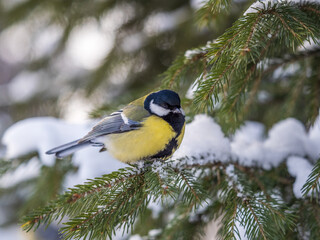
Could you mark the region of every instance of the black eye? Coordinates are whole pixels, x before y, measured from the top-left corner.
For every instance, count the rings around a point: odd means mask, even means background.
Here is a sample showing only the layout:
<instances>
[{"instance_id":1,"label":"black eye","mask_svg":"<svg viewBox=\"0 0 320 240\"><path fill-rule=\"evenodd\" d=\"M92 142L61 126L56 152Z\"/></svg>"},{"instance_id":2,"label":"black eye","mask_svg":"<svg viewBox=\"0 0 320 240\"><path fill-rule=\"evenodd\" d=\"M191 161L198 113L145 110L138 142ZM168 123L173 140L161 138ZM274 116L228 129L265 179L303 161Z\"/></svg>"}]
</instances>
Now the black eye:
<instances>
[{"instance_id":1,"label":"black eye","mask_svg":"<svg viewBox=\"0 0 320 240\"><path fill-rule=\"evenodd\" d=\"M160 106L167 109L169 108L169 105L166 103L161 103Z\"/></svg>"}]
</instances>

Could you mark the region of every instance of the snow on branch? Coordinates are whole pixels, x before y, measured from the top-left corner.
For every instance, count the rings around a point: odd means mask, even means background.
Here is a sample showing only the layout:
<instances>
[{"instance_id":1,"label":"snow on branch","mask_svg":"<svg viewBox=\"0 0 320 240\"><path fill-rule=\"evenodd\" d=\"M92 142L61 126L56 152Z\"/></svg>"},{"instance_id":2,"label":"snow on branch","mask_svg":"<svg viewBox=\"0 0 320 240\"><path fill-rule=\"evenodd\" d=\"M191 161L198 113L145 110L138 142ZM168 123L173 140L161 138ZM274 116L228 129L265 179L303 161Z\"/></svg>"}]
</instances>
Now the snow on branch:
<instances>
[{"instance_id":1,"label":"snow on branch","mask_svg":"<svg viewBox=\"0 0 320 240\"><path fill-rule=\"evenodd\" d=\"M172 219L172 226L181 227L189 224L189 220L210 212L212 200L221 201L225 204L233 204L226 209L230 210L228 221L225 225L227 229L221 231L227 239L237 234L238 228L245 227L248 236L270 236L275 233L270 232L266 226L275 219L282 224L292 224L281 220L283 215L280 195L266 188L264 181L269 172L287 165L289 173L296 178L296 182L284 181L280 178L276 184L293 185L294 194L298 198L302 197L300 189L302 184L310 173L312 164L320 154L318 146L320 138L320 117L312 129L307 132L302 124L297 120L290 118L275 124L265 136L263 124L254 122L247 122L231 137L226 137L217 123L210 117L206 115L197 115L193 121L186 126L185 137L181 146L170 161L163 162L159 161L143 162L88 181L69 190L44 208L34 211L23 219L24 229L29 230L37 228L41 224L48 224L55 220L61 221L66 216L70 217L63 230L66 238L85 236L95 236L102 233L104 237L111 236L115 230L121 228L126 231L132 228L137 215L143 213L150 205L170 199L171 204L179 206L177 216L180 221ZM28 141L29 125L32 119L25 121L11 127L5 135L7 147L11 144L17 144L14 137ZM40 157L42 149L37 147L37 144L46 145L46 139L39 138L29 149L23 148L19 149L19 145L14 146L18 154L24 154L38 150ZM61 127L61 132L57 131L51 133L60 140L67 131ZM166 236L175 236L176 232L169 227L162 233ZM103 166L112 167L106 157L98 168L106 170ZM108 156L97 151L89 158L93 161L97 154L101 156ZM42 118L34 120L38 125L47 120ZM87 172L93 171L94 167L85 164ZM255 222L255 228L248 228L248 222ZM263 215L259 214L258 208L266 209ZM259 189L259 194L253 193L253 189ZM292 219L288 210L286 218ZM59 129L58 123L64 123L59 120L55 129ZM196 220L191 223L203 223ZM24 123L27 128L23 130ZM94 174L99 175L98 171Z\"/></svg>"},{"instance_id":2,"label":"snow on branch","mask_svg":"<svg viewBox=\"0 0 320 240\"><path fill-rule=\"evenodd\" d=\"M247 122L230 138L226 137L222 131L220 126L210 117L205 115L197 115L193 121L187 125L184 139L181 146L173 156L173 159L178 159L185 158L184 162L192 161L193 164L204 165L208 163L219 162L225 163L231 161L247 167L260 167L267 170L278 166L291 156L300 156L298 162L315 162L318 159L320 152L318 147L320 143L320 117L308 133L300 121L290 118L282 121L274 125L270 130L267 135L264 134L265 128L261 123L253 122ZM3 141L9 150L7 158L18 157L37 151L43 164L47 164L46 158L42 158L46 150L51 147L63 143L64 136L68 136L66 140L79 137L77 130L81 126L66 125L63 121L43 118L37 118L20 122L8 129L4 136ZM67 179L65 186L71 186L82 182L86 179L96 177L120 168L127 166L113 159L106 153L99 153L98 149L93 148L77 152L73 157L73 162L80 167L78 173ZM304 171L296 171L293 169L299 169L298 164L291 164L292 160L288 159L288 166L292 175L298 179L306 179L311 170L311 163L307 164L309 167ZM41 130L41 134L34 133L32 138L28 138L30 131L36 124ZM3 187L8 176L6 174L1 179ZM297 197L301 197L299 186L295 192ZM18 182L23 180L23 176L16 176ZM196 157L195 160L188 160L190 156ZM21 165L23 169L29 165ZM87 124L82 127L87 129ZM91 158L91 162L86 160ZM184 163L177 160L180 164ZM11 174L11 183L13 180ZM153 167L157 169L155 164ZM160 176L162 171L159 171Z\"/></svg>"}]
</instances>

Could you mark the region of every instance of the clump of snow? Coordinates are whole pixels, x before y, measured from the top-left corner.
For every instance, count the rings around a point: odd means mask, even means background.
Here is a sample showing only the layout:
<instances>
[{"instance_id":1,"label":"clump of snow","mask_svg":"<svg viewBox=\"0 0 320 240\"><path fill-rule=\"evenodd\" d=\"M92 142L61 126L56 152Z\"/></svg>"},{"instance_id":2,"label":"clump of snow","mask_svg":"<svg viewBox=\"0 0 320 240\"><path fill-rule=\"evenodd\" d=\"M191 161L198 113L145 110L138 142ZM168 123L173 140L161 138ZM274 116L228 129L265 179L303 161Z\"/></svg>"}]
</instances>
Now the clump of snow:
<instances>
[{"instance_id":1,"label":"clump of snow","mask_svg":"<svg viewBox=\"0 0 320 240\"><path fill-rule=\"evenodd\" d=\"M319 44L319 39L318 42L316 42L312 39L310 39L305 41L304 41L302 45L298 47L298 49L296 50L301 51L310 50L314 50L320 47Z\"/></svg>"},{"instance_id":2,"label":"clump of snow","mask_svg":"<svg viewBox=\"0 0 320 240\"><path fill-rule=\"evenodd\" d=\"M144 161L138 161L136 164L138 172L138 173L142 173L141 172L144 168Z\"/></svg>"},{"instance_id":3,"label":"clump of snow","mask_svg":"<svg viewBox=\"0 0 320 240\"><path fill-rule=\"evenodd\" d=\"M205 46L198 48L190 50L187 50L184 55L185 59L190 60L195 56L199 54L206 54L208 51L208 49L212 48L212 44L215 43L216 43L217 40L213 40L215 41L208 41ZM210 58L207 60L209 61L212 59Z\"/></svg>"},{"instance_id":4,"label":"clump of snow","mask_svg":"<svg viewBox=\"0 0 320 240\"><path fill-rule=\"evenodd\" d=\"M204 52L204 51L200 49L194 49L192 50L188 50L186 51L184 56L185 56L186 59L191 59L195 56L199 54L205 53Z\"/></svg>"},{"instance_id":5,"label":"clump of snow","mask_svg":"<svg viewBox=\"0 0 320 240\"><path fill-rule=\"evenodd\" d=\"M204 6L205 5L207 1L205 0L190 0L190 5L193 9L197 10Z\"/></svg>"},{"instance_id":6,"label":"clump of snow","mask_svg":"<svg viewBox=\"0 0 320 240\"><path fill-rule=\"evenodd\" d=\"M295 156L292 156L288 158L287 162L288 172L289 172L291 176L295 177L296 179L293 186L293 191L295 195L297 198L301 198L302 194L301 190L303 186L306 182L308 177L311 172L313 167L310 163L309 161L304 158Z\"/></svg>"},{"instance_id":7,"label":"clump of snow","mask_svg":"<svg viewBox=\"0 0 320 240\"><path fill-rule=\"evenodd\" d=\"M309 144L305 145L308 150L308 155L314 160L320 158L320 115L319 115L316 120L314 124L310 129L308 135L309 140Z\"/></svg>"},{"instance_id":8,"label":"clump of snow","mask_svg":"<svg viewBox=\"0 0 320 240\"><path fill-rule=\"evenodd\" d=\"M269 6L271 7L278 3L296 3L311 2L318 2L319 4L319 0L304 0L306 1L298 0L293 0L289 1L285 0L259 0L255 2L246 10L247 11L243 14L246 15L251 13L255 13L260 9L265 9Z\"/></svg>"},{"instance_id":9,"label":"clump of snow","mask_svg":"<svg viewBox=\"0 0 320 240\"><path fill-rule=\"evenodd\" d=\"M131 236L130 235L129 240L143 240L143 238L138 234L136 234Z\"/></svg>"},{"instance_id":10,"label":"clump of snow","mask_svg":"<svg viewBox=\"0 0 320 240\"><path fill-rule=\"evenodd\" d=\"M231 143L232 152L237 156L239 163L245 166L250 166L254 164L261 159L261 157L264 153L263 145L264 133L265 129L263 124L255 122L248 121L238 130L237 130Z\"/></svg>"},{"instance_id":11,"label":"clump of snow","mask_svg":"<svg viewBox=\"0 0 320 240\"><path fill-rule=\"evenodd\" d=\"M235 176L234 173L234 165L231 164L227 166L226 169L226 174L232 177L234 177L235 181L237 178L236 174Z\"/></svg>"},{"instance_id":12,"label":"clump of snow","mask_svg":"<svg viewBox=\"0 0 320 240\"><path fill-rule=\"evenodd\" d=\"M229 139L225 137L222 131L220 126L210 117L206 115L196 115L194 121L187 125L185 133L184 139L180 148L174 153L173 158L181 158L187 156L196 156L200 157L205 153L210 153L214 155L216 159L218 159L221 161L226 161L230 159L231 154L231 150L230 143Z\"/></svg>"},{"instance_id":13,"label":"clump of snow","mask_svg":"<svg viewBox=\"0 0 320 240\"><path fill-rule=\"evenodd\" d=\"M266 135L264 125L254 122L247 122L236 132L232 138L227 138L222 131L220 126L210 117L204 114L195 116L194 120L186 126L185 135L180 148L173 154L173 159L188 157L183 160L175 161L172 165L179 168L186 164L204 164L215 161L228 162L237 162L245 166L259 166L265 169L276 167L288 158L289 172L296 178L295 189L302 184L312 167L311 163L306 162L305 156L311 161L316 161L320 156L320 115L308 133L302 123L295 119L289 118L275 124ZM53 118L44 117L24 120L13 125L5 132L2 142L7 147L6 158L16 158L32 152L37 152L43 165L53 165L55 161L55 156L44 154L47 150L70 141L80 138L90 130L93 124L72 124ZM127 165L116 160L106 152L100 153L98 148L89 147L74 153L73 162L80 167L77 173L70 173L66 179L65 186L69 187L100 175L111 172ZM151 169L159 174L162 179L167 178L161 162L154 162ZM299 166L299 172L293 167L296 162ZM30 174L37 174L36 167ZM139 162L139 168L143 167L143 162ZM230 166L230 173L232 178L232 170ZM298 191L294 193L299 197ZM198 160L195 163L193 157ZM19 175L24 176L18 171ZM154 205L158 208L158 204Z\"/></svg>"},{"instance_id":14,"label":"clump of snow","mask_svg":"<svg viewBox=\"0 0 320 240\"><path fill-rule=\"evenodd\" d=\"M260 9L266 9L267 6L268 8L268 4L271 4L271 6L279 2L276 0L261 0L254 2L245 12L243 15L246 15L251 13L255 13Z\"/></svg>"},{"instance_id":15,"label":"clump of snow","mask_svg":"<svg viewBox=\"0 0 320 240\"><path fill-rule=\"evenodd\" d=\"M37 152L42 163L42 164L52 166L55 162L55 156L45 154L45 152L52 148L71 141L78 139L86 134L91 128L93 124L83 123L85 124L71 124L58 119L47 117L41 117L23 120L11 126L5 133L1 142L6 146L6 151L5 158L12 159L20 157L33 152ZM66 176L65 187L70 187L83 182L87 179L97 177L127 166L126 164L116 160L106 152L100 153L98 148L89 147L74 153L72 160L79 168L76 173L71 173ZM18 171L16 178L22 177L18 180L24 180L29 175L24 171ZM29 173L33 176L39 172L36 167ZM27 168L28 173L30 168Z\"/></svg>"},{"instance_id":16,"label":"clump of snow","mask_svg":"<svg viewBox=\"0 0 320 240\"><path fill-rule=\"evenodd\" d=\"M55 160L54 155L46 155L45 152L51 148L79 138L87 132L89 128L82 125L69 124L57 119L48 117L41 117L37 118L32 118L20 121L11 126L4 134L2 142L6 147L6 158L16 158L36 151L45 165L53 165Z\"/></svg>"},{"instance_id":17,"label":"clump of snow","mask_svg":"<svg viewBox=\"0 0 320 240\"><path fill-rule=\"evenodd\" d=\"M154 238L161 234L162 230L163 229L153 229L148 232L148 236Z\"/></svg>"},{"instance_id":18,"label":"clump of snow","mask_svg":"<svg viewBox=\"0 0 320 240\"><path fill-rule=\"evenodd\" d=\"M232 140L230 140L224 136L219 125L215 123L213 119L205 115L199 115L195 117L194 121L187 125L184 139L180 147L172 158L180 158L186 156L191 156L200 157L199 163L205 163L212 160L212 156L214 156L213 161L236 161L245 166L260 166L265 169L269 169L272 167L276 167L281 163L288 158L288 166L290 174L294 177L296 177L296 181L294 185L294 192L297 197L301 197L300 189L305 182L312 168L312 164L303 158L307 156L312 161L316 161L320 156L320 115L317 119L314 125L307 134L305 128L301 122L293 118L289 118L279 122L273 126L267 134L265 134L265 128L263 124L255 122L246 122L235 134ZM227 169L232 178L232 165Z\"/></svg>"},{"instance_id":19,"label":"clump of snow","mask_svg":"<svg viewBox=\"0 0 320 240\"><path fill-rule=\"evenodd\" d=\"M232 152L241 165L248 166L257 165L267 169L271 167L276 167L286 158L291 155L308 156L315 161L319 155L317 156L316 144L320 145L320 141L313 141L308 135L302 123L297 120L292 118L288 118L275 124L270 130L266 139L264 136L264 127L261 123L248 122L237 131L232 142L231 141Z\"/></svg>"},{"instance_id":20,"label":"clump of snow","mask_svg":"<svg viewBox=\"0 0 320 240\"><path fill-rule=\"evenodd\" d=\"M302 123L297 120L292 118L288 118L288 119L281 121L273 126L269 132L269 136L264 143L265 151L267 152L265 161L269 162L273 166L278 166L284 158L288 157L289 155L293 155L304 156L308 154L306 145L310 144L309 142L306 131Z\"/></svg>"},{"instance_id":21,"label":"clump of snow","mask_svg":"<svg viewBox=\"0 0 320 240\"><path fill-rule=\"evenodd\" d=\"M290 118L275 124L269 132L266 140L264 134L264 127L262 124L253 122L246 122L235 134L232 140L225 137L220 127L211 117L204 115L197 115L193 122L187 125L184 139L181 146L174 155L174 158L181 158L187 156L203 156L207 154L214 157L220 161L227 161L232 158L247 166L251 166L255 164L261 165L266 168L277 165L287 157L291 155L308 156L314 160L318 158L320 153L318 146L320 141L320 122L319 118L310 131L308 136L302 123L297 120ZM90 130L90 124L69 124L63 121L52 118L35 118L21 121L15 124L6 131L2 140L3 144L7 146L6 158L15 158L36 151L45 165L52 165L54 162L54 156L44 154L47 150L58 145L77 139L81 137ZM93 153L98 155L93 158L99 159L97 165L104 164L104 159L112 158L106 153L100 154L96 148L89 148L74 154L74 162L80 165L82 164L87 165L87 161L82 159L92 158ZM163 172L155 162L153 167L155 172ZM95 165L91 161L89 165ZM88 172L90 168L88 165Z\"/></svg>"},{"instance_id":22,"label":"clump of snow","mask_svg":"<svg viewBox=\"0 0 320 240\"><path fill-rule=\"evenodd\" d=\"M164 171L163 167L163 163L159 161L154 161L151 166L152 167L152 171L158 174L159 174L160 178L165 179L167 177L167 173L168 172Z\"/></svg>"},{"instance_id":23,"label":"clump of snow","mask_svg":"<svg viewBox=\"0 0 320 240\"><path fill-rule=\"evenodd\" d=\"M36 157L34 157L26 163L21 164L15 171L9 171L0 177L0 188L8 188L14 186L20 182L37 177L40 171L41 165L39 161Z\"/></svg>"}]
</instances>

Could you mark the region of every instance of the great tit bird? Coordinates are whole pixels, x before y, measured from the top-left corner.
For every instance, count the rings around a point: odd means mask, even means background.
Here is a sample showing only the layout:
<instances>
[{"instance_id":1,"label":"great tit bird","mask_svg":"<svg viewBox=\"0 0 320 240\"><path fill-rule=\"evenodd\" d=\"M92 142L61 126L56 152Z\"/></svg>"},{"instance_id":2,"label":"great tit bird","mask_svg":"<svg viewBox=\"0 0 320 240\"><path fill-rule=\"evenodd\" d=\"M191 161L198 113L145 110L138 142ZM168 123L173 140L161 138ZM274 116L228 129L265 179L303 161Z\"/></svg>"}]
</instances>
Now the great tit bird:
<instances>
[{"instance_id":1,"label":"great tit bird","mask_svg":"<svg viewBox=\"0 0 320 240\"><path fill-rule=\"evenodd\" d=\"M109 115L96 124L89 133L82 138L52 149L46 152L48 154L54 154L59 158L67 156L84 147L90 146L101 147L100 151L106 150L117 159L126 163L133 163L140 160L154 159L156 158L165 160L169 158L180 145L184 136L185 126L185 115L180 103L179 95L175 92L170 90L162 90L160 91L151 93L132 102L122 109Z\"/></svg>"}]
</instances>

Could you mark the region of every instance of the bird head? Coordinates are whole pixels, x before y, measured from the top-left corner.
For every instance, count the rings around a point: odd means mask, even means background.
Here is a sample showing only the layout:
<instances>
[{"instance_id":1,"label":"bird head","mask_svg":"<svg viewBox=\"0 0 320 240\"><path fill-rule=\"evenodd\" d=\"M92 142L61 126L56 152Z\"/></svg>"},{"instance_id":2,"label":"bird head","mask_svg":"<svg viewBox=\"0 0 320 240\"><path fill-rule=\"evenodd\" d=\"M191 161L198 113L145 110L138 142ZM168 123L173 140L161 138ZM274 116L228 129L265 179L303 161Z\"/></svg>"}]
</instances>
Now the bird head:
<instances>
[{"instance_id":1,"label":"bird head","mask_svg":"<svg viewBox=\"0 0 320 240\"><path fill-rule=\"evenodd\" d=\"M180 114L184 115L184 112L182 108L181 109L181 104L179 95L175 92L170 90L163 90L156 92L152 93L148 96L147 97L144 102L144 108L150 112L152 114L162 117L166 116L170 114Z\"/></svg>"}]
</instances>

